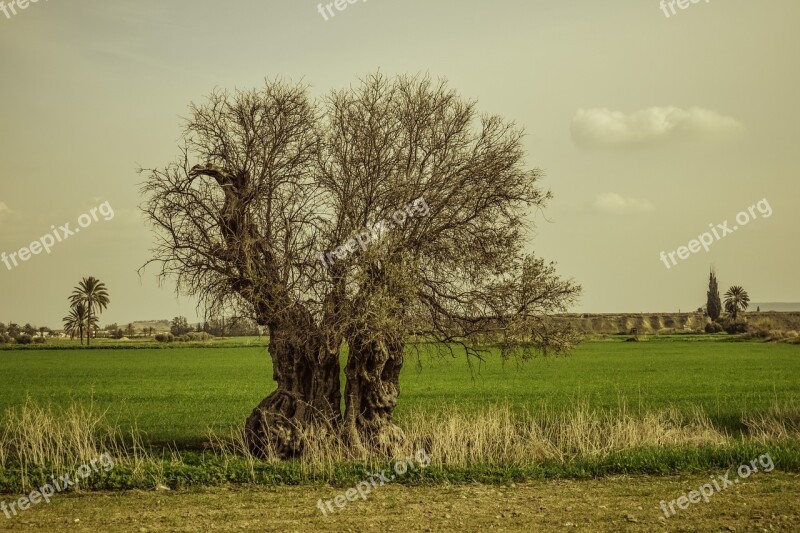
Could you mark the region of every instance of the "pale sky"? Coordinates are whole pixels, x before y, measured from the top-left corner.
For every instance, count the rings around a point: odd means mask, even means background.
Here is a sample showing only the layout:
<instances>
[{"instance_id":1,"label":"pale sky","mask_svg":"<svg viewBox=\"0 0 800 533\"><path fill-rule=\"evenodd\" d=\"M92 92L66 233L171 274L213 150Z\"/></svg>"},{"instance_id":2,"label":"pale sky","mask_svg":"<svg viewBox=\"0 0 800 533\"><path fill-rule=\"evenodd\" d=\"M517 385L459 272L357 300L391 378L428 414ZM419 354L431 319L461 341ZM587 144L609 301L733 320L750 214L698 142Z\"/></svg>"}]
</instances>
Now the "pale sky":
<instances>
[{"instance_id":1,"label":"pale sky","mask_svg":"<svg viewBox=\"0 0 800 533\"><path fill-rule=\"evenodd\" d=\"M302 0L130 0L53 0L32 4L8 18L0 10L0 252L13 253L69 221L74 230L79 216L108 201L115 218L97 222L11 269L0 263L0 320L60 327L71 288L84 276L94 275L107 283L113 300L101 323L187 316L196 321L194 302L175 295L171 281L159 288L152 268L140 279L136 269L147 260L152 237L138 213L138 166L163 166L177 157L181 115L214 88L252 88L275 76L309 82L316 94L347 86L369 73L425 73L444 78L467 99L476 99L482 112L502 115L525 128L529 167L542 167L555 198L539 221L529 249L559 264L559 272L585 287L576 312L647 312L689 310L703 304L708 267L715 264L721 289L742 284L754 301L800 301L799 202L800 58L800 1L715 0L691 5L667 18L656 0L494 0L373 0L356 2L326 21L317 11L318 2ZM725 219L733 229L736 214L765 199L772 213L767 219L755 208L756 219L716 242L667 269L658 254L675 251Z\"/></svg>"}]
</instances>

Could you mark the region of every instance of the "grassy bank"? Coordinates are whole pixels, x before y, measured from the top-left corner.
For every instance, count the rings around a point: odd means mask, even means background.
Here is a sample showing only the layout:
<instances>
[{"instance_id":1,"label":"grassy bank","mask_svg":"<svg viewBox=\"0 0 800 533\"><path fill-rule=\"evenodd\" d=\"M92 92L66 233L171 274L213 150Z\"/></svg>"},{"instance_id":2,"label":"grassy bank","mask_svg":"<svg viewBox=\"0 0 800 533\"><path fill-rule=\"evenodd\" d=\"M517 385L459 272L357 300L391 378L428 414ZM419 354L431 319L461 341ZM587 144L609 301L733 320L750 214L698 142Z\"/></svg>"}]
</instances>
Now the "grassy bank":
<instances>
[{"instance_id":1,"label":"grassy bank","mask_svg":"<svg viewBox=\"0 0 800 533\"><path fill-rule=\"evenodd\" d=\"M406 437L393 457L355 451L336 437L309 436L304 443L305 453L302 458L284 462L275 456L263 461L248 455L237 430L228 437L210 436L208 450L166 450L145 445L135 429L128 439L101 414L76 406L54 411L30 404L9 412L0 427L0 492L15 493L28 491L50 482L51 477L79 471L80 466L106 453L113 459L113 468L92 474L79 485L84 489L151 489L161 486L173 489L207 485L234 484L290 485L323 483L349 487L384 469L390 469L394 460L424 451L428 463L397 478L399 483L412 484L485 482L500 483L559 478L591 478L614 475L670 474L732 468L769 452L778 471L800 472L800 421L793 411L774 409L769 413L741 420L747 431L735 436L714 426L702 411L686 417L674 408L634 417L623 410L612 412L592 409L585 405L545 416L516 411L505 405L486 406L482 411L464 411L452 406L433 413L412 413L403 428Z\"/></svg>"}]
</instances>

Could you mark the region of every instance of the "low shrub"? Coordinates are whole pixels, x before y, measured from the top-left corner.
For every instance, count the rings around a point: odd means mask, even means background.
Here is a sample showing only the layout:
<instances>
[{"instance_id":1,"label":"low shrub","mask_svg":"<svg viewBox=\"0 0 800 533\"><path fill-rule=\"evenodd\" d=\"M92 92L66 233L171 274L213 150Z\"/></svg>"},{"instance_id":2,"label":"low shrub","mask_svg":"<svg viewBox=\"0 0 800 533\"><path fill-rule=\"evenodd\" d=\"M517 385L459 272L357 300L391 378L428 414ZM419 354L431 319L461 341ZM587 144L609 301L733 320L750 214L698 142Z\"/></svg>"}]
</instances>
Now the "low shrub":
<instances>
[{"instance_id":1,"label":"low shrub","mask_svg":"<svg viewBox=\"0 0 800 533\"><path fill-rule=\"evenodd\" d=\"M171 333L167 333L165 334L157 334L154 339L158 342L165 342L167 343L175 341L174 337Z\"/></svg>"},{"instance_id":2,"label":"low shrub","mask_svg":"<svg viewBox=\"0 0 800 533\"><path fill-rule=\"evenodd\" d=\"M43 337L38 336L33 338L33 343L36 344L44 344L46 341L44 337Z\"/></svg>"},{"instance_id":3,"label":"low shrub","mask_svg":"<svg viewBox=\"0 0 800 533\"><path fill-rule=\"evenodd\" d=\"M724 327L720 324L716 322L711 322L705 325L705 332L710 334L719 333L724 331Z\"/></svg>"},{"instance_id":4,"label":"low shrub","mask_svg":"<svg viewBox=\"0 0 800 533\"><path fill-rule=\"evenodd\" d=\"M32 337L29 335L25 334L21 334L16 337L16 343L23 345L27 345L32 343L33 341Z\"/></svg>"},{"instance_id":5,"label":"low shrub","mask_svg":"<svg viewBox=\"0 0 800 533\"><path fill-rule=\"evenodd\" d=\"M736 334L747 333L748 327L746 321L740 319L735 321L729 318L727 318L723 321L722 325L725 331L729 334Z\"/></svg>"},{"instance_id":6,"label":"low shrub","mask_svg":"<svg viewBox=\"0 0 800 533\"><path fill-rule=\"evenodd\" d=\"M793 342L800 337L800 333L794 330L784 330L768 329L764 327L761 327L756 330L752 330L745 335L746 339L758 339L767 342L771 342L784 341Z\"/></svg>"}]
</instances>

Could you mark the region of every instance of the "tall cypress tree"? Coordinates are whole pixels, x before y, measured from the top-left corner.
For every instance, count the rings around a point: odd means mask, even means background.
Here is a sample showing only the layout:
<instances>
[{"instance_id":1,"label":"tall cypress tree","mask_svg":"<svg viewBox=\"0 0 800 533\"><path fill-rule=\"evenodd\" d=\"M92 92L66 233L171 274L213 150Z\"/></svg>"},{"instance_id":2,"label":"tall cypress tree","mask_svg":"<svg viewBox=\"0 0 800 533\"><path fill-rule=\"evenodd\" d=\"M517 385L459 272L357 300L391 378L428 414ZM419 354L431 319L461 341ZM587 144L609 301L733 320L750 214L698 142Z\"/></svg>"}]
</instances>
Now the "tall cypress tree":
<instances>
[{"instance_id":1,"label":"tall cypress tree","mask_svg":"<svg viewBox=\"0 0 800 533\"><path fill-rule=\"evenodd\" d=\"M713 267L710 272L709 285L707 296L707 314L714 322L718 319L721 313L722 307L721 301L718 289L717 281Z\"/></svg>"}]
</instances>

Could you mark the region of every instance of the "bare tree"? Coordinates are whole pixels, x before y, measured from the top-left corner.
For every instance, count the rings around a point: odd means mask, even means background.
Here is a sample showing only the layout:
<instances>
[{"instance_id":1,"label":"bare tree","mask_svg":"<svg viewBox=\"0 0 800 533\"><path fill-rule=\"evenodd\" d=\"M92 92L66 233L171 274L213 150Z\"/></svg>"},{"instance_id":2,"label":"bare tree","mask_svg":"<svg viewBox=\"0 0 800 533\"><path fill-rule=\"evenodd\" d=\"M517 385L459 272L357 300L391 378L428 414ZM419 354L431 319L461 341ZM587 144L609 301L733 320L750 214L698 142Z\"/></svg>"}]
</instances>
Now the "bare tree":
<instances>
[{"instance_id":1,"label":"bare tree","mask_svg":"<svg viewBox=\"0 0 800 533\"><path fill-rule=\"evenodd\" d=\"M263 400L247 420L245 432L252 452L264 455L271 449L286 457L302 453L303 436L329 432L341 433L355 449L392 450L402 432L392 423L406 343L412 334L422 335L474 357L487 354L486 333L492 333L504 356L566 351L575 337L548 316L566 309L580 289L556 276L553 265L523 253L531 208L543 208L551 195L538 186L539 171L525 169L521 130L495 116L478 116L474 102L466 102L444 84L424 77L390 78L377 74L351 88L333 92L315 105L306 88L275 80L259 90L213 93L203 105L191 105L181 160L161 170L150 170L143 188L144 208L157 233L153 260L161 265L161 275L176 277L179 290L199 297L203 306L214 311L230 306L268 329L277 389ZM349 243L353 237L378 221L389 221L391 228L379 241L357 248L326 267L316 256ZM339 348L348 344L344 417L341 412ZM405 217L399 212L413 200L425 216Z\"/></svg>"}]
</instances>

